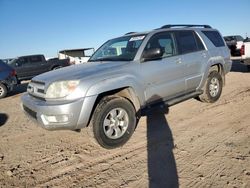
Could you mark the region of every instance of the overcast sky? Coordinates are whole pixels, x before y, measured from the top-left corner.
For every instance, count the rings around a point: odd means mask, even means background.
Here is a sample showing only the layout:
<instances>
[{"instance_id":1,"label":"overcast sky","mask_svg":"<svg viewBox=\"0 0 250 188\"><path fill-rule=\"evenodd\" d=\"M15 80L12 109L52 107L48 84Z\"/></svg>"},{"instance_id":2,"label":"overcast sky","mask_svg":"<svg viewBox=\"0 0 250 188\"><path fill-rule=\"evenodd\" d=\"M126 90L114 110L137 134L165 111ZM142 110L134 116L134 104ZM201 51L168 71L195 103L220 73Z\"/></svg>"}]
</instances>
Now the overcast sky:
<instances>
[{"instance_id":1,"label":"overcast sky","mask_svg":"<svg viewBox=\"0 0 250 188\"><path fill-rule=\"evenodd\" d=\"M97 48L104 42L111 38L119 36L131 31L146 31L154 29L166 24L178 24L182 23L189 24L208 24L217 29L224 35L230 35L239 34L245 37L247 32L250 37L250 0L240 0L236 1L232 0L176 0L172 1L162 0L125 0L121 1L117 0L21 0L0 0L0 59L32 54L44 54L48 57L52 57L57 56L58 51L64 49L91 47Z\"/></svg>"}]
</instances>

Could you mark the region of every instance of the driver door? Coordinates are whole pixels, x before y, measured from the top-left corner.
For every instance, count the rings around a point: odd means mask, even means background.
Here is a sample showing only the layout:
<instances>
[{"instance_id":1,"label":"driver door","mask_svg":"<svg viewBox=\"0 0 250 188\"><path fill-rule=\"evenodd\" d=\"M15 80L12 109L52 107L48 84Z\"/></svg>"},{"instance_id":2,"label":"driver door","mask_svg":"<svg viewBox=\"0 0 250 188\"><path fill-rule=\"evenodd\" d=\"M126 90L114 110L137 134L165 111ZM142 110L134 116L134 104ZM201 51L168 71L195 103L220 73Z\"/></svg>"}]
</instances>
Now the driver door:
<instances>
[{"instance_id":1,"label":"driver door","mask_svg":"<svg viewBox=\"0 0 250 188\"><path fill-rule=\"evenodd\" d=\"M145 96L147 103L151 103L157 100L165 100L169 99L174 96L179 95L185 92L185 77L183 73L184 65L182 62L182 57L178 55L177 49L177 45L175 41L175 36L174 32L163 32L153 35L149 40L143 52L151 48L159 48L164 52L161 58L156 60L152 60L146 61L141 63L141 67L140 71L141 76L144 80L145 92Z\"/></svg>"}]
</instances>

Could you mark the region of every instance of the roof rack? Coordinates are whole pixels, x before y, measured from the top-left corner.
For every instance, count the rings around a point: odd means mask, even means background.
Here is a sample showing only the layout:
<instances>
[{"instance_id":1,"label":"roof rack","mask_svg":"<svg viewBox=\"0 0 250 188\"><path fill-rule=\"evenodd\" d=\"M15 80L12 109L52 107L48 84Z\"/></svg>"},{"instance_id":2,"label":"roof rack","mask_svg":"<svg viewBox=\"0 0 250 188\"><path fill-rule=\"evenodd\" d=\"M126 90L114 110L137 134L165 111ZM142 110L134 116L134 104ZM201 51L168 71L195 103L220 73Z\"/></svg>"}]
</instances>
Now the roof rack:
<instances>
[{"instance_id":1,"label":"roof rack","mask_svg":"<svg viewBox=\"0 0 250 188\"><path fill-rule=\"evenodd\" d=\"M136 33L138 32L129 32L124 35L127 35Z\"/></svg>"},{"instance_id":2,"label":"roof rack","mask_svg":"<svg viewBox=\"0 0 250 188\"><path fill-rule=\"evenodd\" d=\"M180 27L198 27L209 28L213 28L209 25L201 25L187 24L178 24L174 25L168 24L169 25L165 25L160 28L163 29L167 28Z\"/></svg>"}]
</instances>

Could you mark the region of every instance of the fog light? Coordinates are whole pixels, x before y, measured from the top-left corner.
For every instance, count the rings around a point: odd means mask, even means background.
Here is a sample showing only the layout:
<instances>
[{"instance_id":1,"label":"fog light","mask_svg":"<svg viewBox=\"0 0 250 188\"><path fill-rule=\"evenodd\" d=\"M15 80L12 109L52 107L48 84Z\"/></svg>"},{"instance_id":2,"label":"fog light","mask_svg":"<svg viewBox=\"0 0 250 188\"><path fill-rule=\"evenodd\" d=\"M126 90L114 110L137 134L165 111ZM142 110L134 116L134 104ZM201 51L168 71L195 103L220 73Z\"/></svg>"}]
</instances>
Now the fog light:
<instances>
[{"instance_id":1,"label":"fog light","mask_svg":"<svg viewBox=\"0 0 250 188\"><path fill-rule=\"evenodd\" d=\"M69 118L68 115L53 115L55 116L47 115L43 115L45 114L41 115L41 118L44 124L47 125L50 123L63 123L68 122Z\"/></svg>"}]
</instances>

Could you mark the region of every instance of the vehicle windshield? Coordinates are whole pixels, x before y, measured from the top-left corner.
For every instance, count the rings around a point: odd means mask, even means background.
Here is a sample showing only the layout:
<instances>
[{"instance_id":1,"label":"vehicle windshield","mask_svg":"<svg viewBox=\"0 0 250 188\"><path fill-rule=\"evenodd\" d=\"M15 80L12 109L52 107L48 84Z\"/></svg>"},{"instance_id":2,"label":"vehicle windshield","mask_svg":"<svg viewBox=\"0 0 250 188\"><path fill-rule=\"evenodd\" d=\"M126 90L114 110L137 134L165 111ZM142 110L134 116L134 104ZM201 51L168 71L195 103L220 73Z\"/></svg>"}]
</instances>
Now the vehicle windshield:
<instances>
[{"instance_id":1,"label":"vehicle windshield","mask_svg":"<svg viewBox=\"0 0 250 188\"><path fill-rule=\"evenodd\" d=\"M13 59L7 63L9 64L7 65L12 65L16 63L17 59Z\"/></svg>"},{"instance_id":2,"label":"vehicle windshield","mask_svg":"<svg viewBox=\"0 0 250 188\"><path fill-rule=\"evenodd\" d=\"M133 60L142 42L145 37L145 35L139 35L135 36L126 36L110 40L105 43L96 51L90 59L89 61L91 62L96 61L129 61Z\"/></svg>"}]
</instances>

